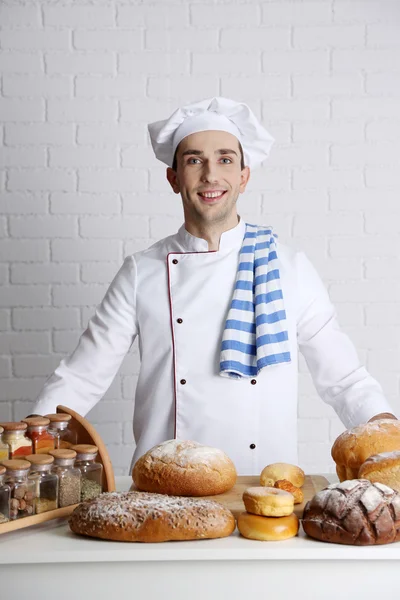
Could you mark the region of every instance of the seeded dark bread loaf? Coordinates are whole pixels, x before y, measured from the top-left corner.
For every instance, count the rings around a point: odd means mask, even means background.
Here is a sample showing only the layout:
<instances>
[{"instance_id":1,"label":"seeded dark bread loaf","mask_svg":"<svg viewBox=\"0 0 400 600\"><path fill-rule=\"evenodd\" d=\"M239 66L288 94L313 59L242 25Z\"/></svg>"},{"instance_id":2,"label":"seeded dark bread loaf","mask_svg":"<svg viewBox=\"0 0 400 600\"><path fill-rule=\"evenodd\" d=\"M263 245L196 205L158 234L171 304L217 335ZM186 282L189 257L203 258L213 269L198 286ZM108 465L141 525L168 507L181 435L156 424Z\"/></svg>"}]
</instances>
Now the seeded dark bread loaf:
<instances>
[{"instance_id":1,"label":"seeded dark bread loaf","mask_svg":"<svg viewBox=\"0 0 400 600\"><path fill-rule=\"evenodd\" d=\"M354 545L369 545L390 543L400 540L400 494L385 485L378 483L373 483L364 479L354 479L331 485L316 494L306 505L303 516L303 528L308 535L321 541Z\"/></svg>"},{"instance_id":2,"label":"seeded dark bread loaf","mask_svg":"<svg viewBox=\"0 0 400 600\"><path fill-rule=\"evenodd\" d=\"M204 496L221 494L231 489L236 482L237 474L234 464L231 460L223 451L213 447L205 446L193 441L172 439L152 448L139 459L134 466L132 473L133 480L137 488L142 491L173 495L192 496Z\"/></svg>"},{"instance_id":3,"label":"seeded dark bread loaf","mask_svg":"<svg viewBox=\"0 0 400 600\"><path fill-rule=\"evenodd\" d=\"M235 520L231 512L217 502L207 500L138 492L128 492L122 493L112 492L102 494L95 499L81 503L74 511L69 520L69 526L74 533L92 537L118 541L133 542L160 542L172 540L190 540L227 537L235 530Z\"/></svg>"}]
</instances>

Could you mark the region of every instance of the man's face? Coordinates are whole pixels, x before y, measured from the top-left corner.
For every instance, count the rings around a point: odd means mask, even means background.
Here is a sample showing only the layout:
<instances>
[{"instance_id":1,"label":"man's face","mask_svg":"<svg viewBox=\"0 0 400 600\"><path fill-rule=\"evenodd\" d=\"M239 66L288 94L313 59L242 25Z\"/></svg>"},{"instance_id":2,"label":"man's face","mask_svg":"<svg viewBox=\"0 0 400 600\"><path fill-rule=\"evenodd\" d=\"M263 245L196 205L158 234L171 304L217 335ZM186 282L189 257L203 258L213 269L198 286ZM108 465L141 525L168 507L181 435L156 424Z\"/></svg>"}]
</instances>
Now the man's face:
<instances>
[{"instance_id":1,"label":"man's face","mask_svg":"<svg viewBox=\"0 0 400 600\"><path fill-rule=\"evenodd\" d=\"M192 220L198 223L209 224L228 220L232 215L236 215L236 204L239 194L244 192L250 173L248 166L241 170L241 156L238 139L230 133L222 131L205 131L192 134L183 139L179 144L176 155L177 163L177 170L167 169L167 177L174 191L181 194L186 219Z\"/></svg>"}]
</instances>

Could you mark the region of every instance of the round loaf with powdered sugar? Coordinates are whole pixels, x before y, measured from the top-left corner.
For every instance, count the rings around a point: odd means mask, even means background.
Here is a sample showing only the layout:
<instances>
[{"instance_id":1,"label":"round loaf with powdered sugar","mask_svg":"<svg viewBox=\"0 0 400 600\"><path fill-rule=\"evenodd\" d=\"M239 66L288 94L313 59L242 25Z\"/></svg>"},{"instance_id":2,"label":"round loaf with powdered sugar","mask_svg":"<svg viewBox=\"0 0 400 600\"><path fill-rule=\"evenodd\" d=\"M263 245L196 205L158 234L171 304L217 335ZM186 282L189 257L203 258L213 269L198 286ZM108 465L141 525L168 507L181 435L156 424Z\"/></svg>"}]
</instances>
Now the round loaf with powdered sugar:
<instances>
[{"instance_id":1,"label":"round loaf with powdered sugar","mask_svg":"<svg viewBox=\"0 0 400 600\"><path fill-rule=\"evenodd\" d=\"M331 485L316 494L306 505L303 516L303 528L308 535L321 541L354 545L369 545L390 543L400 540L400 493L380 483L372 483L365 479L354 479Z\"/></svg>"},{"instance_id":2,"label":"round loaf with powdered sugar","mask_svg":"<svg viewBox=\"0 0 400 600\"><path fill-rule=\"evenodd\" d=\"M207 500L138 492L111 492L102 494L95 499L81 503L70 516L69 525L72 531L77 534L103 539L130 542L161 542L173 540L190 540L227 537L235 530L235 520L231 512L217 502Z\"/></svg>"},{"instance_id":3,"label":"round loaf with powdered sugar","mask_svg":"<svg viewBox=\"0 0 400 600\"><path fill-rule=\"evenodd\" d=\"M193 441L185 441L173 439L165 442L152 448L139 459L134 466L132 473L132 478L138 490L157 493L184 496L208 496L221 494L231 489L236 482L237 474L234 464L231 460L223 451L213 447L205 446Z\"/></svg>"}]
</instances>

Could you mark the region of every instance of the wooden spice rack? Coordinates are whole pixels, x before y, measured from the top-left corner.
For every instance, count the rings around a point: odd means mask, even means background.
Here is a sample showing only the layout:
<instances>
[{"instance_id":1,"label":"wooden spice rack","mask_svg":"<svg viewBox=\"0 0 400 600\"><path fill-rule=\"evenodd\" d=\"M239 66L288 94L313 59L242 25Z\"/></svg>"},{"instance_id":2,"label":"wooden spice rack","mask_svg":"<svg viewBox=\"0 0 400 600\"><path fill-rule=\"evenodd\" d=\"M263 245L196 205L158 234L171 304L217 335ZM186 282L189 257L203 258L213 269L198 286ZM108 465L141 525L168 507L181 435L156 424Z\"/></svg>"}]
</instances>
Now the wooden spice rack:
<instances>
[{"instance_id":1,"label":"wooden spice rack","mask_svg":"<svg viewBox=\"0 0 400 600\"><path fill-rule=\"evenodd\" d=\"M98 455L96 461L103 465L103 480L102 482L103 490L108 492L115 491L115 479L111 461L104 443L100 436L92 425L83 417L71 409L60 404L56 409L58 413L66 413L72 416L68 426L77 432L77 439L79 444L92 444L98 447ZM38 524L54 519L66 517L71 514L78 504L73 505L18 519L0 524L0 534L16 530Z\"/></svg>"}]
</instances>

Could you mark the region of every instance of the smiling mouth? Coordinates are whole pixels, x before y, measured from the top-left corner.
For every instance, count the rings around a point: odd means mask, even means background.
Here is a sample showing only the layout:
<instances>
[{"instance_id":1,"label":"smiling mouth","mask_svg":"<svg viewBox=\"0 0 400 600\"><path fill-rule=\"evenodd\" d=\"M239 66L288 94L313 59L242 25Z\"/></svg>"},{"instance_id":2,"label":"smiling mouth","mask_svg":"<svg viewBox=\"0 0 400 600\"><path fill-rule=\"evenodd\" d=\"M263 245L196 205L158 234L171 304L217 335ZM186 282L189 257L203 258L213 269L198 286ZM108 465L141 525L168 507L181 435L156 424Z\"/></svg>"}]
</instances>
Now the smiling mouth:
<instances>
[{"instance_id":1,"label":"smiling mouth","mask_svg":"<svg viewBox=\"0 0 400 600\"><path fill-rule=\"evenodd\" d=\"M213 203L219 200L226 194L226 190L218 190L214 192L208 192L198 193L198 194L203 202L208 203Z\"/></svg>"}]
</instances>

